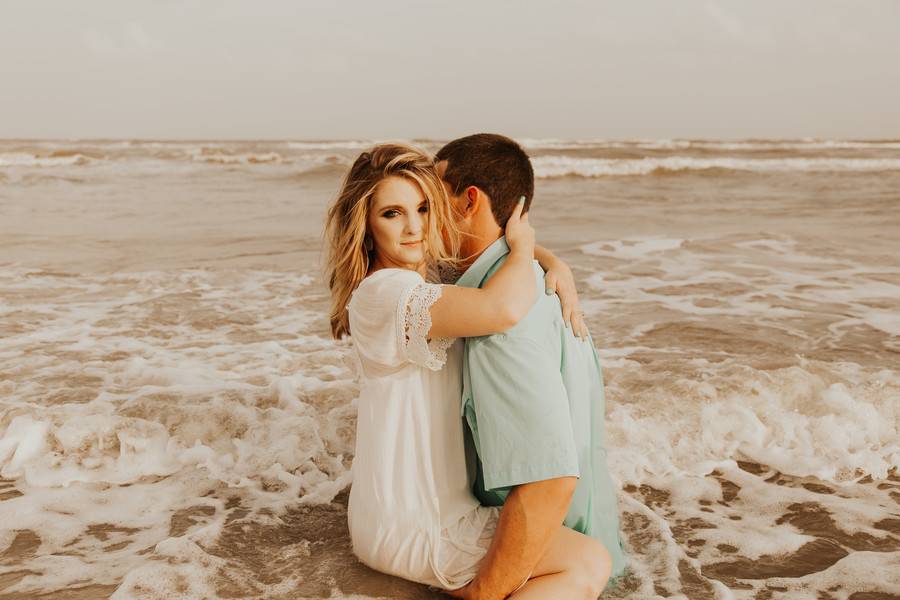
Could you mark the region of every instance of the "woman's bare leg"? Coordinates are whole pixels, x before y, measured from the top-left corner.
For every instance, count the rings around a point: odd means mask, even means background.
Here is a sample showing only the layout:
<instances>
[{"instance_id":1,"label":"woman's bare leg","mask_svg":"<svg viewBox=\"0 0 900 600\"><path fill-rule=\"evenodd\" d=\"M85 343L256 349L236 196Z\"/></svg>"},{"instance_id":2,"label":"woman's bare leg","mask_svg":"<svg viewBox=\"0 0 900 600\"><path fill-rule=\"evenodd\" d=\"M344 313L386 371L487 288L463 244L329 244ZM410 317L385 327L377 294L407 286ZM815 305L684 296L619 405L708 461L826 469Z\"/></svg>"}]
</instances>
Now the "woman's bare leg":
<instances>
[{"instance_id":1,"label":"woman's bare leg","mask_svg":"<svg viewBox=\"0 0 900 600\"><path fill-rule=\"evenodd\" d=\"M604 588L611 572L611 559L603 545L590 537L561 526L553 538L547 550L538 563L526 585L508 597L515 600L536 600L543 599L552 600L563 598L596 600Z\"/></svg>"}]
</instances>

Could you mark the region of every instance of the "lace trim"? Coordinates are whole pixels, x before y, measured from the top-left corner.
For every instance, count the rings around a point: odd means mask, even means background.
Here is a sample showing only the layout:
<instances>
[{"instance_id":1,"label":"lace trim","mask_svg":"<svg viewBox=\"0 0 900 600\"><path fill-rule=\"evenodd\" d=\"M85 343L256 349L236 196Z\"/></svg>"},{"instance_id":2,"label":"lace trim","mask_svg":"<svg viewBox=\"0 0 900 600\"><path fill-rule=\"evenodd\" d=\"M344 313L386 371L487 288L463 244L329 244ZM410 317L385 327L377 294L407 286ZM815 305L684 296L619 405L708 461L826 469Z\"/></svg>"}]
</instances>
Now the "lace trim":
<instances>
[{"instance_id":1,"label":"lace trim","mask_svg":"<svg viewBox=\"0 0 900 600\"><path fill-rule=\"evenodd\" d=\"M438 262L434 268L435 275L433 280L445 284L455 284L462 275L465 269L459 270L455 269L445 262Z\"/></svg>"},{"instance_id":2,"label":"lace trim","mask_svg":"<svg viewBox=\"0 0 900 600\"><path fill-rule=\"evenodd\" d=\"M447 350L454 342L456 338L436 338L428 340L427 335L432 325L429 308L442 295L442 285L426 283L419 283L414 286L408 294L404 304L401 322L403 328L404 342L407 358L414 363L432 370L440 370L446 362L447 356Z\"/></svg>"}]
</instances>

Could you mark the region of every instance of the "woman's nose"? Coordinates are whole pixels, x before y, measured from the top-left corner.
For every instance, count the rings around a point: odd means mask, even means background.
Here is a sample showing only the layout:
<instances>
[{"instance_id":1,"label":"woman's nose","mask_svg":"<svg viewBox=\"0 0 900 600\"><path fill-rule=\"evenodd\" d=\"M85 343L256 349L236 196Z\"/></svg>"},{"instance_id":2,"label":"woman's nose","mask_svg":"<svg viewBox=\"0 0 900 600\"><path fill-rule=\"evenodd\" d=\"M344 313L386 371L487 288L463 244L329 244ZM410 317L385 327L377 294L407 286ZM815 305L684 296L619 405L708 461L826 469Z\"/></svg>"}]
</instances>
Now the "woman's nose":
<instances>
[{"instance_id":1,"label":"woman's nose","mask_svg":"<svg viewBox=\"0 0 900 600\"><path fill-rule=\"evenodd\" d=\"M424 220L419 212L415 212L407 222L407 229L409 233L415 235L422 231L424 224Z\"/></svg>"}]
</instances>

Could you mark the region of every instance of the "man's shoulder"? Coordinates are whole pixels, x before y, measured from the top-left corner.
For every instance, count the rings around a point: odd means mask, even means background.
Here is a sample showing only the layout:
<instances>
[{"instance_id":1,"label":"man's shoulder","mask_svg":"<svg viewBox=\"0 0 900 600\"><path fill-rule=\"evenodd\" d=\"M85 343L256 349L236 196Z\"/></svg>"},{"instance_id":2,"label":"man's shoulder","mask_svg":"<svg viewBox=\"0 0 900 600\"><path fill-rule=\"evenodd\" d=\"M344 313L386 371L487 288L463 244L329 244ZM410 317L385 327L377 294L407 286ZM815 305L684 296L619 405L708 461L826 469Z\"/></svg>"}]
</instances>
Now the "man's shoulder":
<instances>
[{"instance_id":1,"label":"man's shoulder","mask_svg":"<svg viewBox=\"0 0 900 600\"><path fill-rule=\"evenodd\" d=\"M551 294L546 294L545 273L536 260L534 261L535 283L535 301L527 315L520 322L526 321L531 324L542 324L548 326L552 326L562 322L562 312L559 298L555 293Z\"/></svg>"},{"instance_id":2,"label":"man's shoulder","mask_svg":"<svg viewBox=\"0 0 900 600\"><path fill-rule=\"evenodd\" d=\"M562 325L562 314L558 296L545 294L544 272L535 260L535 300L530 310L516 325L503 332L470 338L466 338L466 343L480 343L489 341L493 344L509 344L534 342L539 343L546 338L550 330Z\"/></svg>"}]
</instances>

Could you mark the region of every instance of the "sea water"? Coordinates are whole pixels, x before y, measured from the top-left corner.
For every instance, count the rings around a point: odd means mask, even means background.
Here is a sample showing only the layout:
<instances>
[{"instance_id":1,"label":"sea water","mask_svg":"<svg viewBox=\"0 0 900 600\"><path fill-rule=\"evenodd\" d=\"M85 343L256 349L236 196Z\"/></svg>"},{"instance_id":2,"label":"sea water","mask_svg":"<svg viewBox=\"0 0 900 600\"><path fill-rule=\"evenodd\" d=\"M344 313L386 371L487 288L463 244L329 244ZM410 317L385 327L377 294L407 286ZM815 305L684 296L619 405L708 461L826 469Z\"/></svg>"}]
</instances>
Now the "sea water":
<instances>
[{"instance_id":1,"label":"sea water","mask_svg":"<svg viewBox=\"0 0 900 600\"><path fill-rule=\"evenodd\" d=\"M0 151L0 598L28 598L55 591L67 598L439 598L438 592L371 571L352 557L346 524L346 500L354 448L356 382L349 342L330 339L321 257L323 216L350 162L373 141L6 141ZM619 598L885 599L900 593L900 141L796 140L520 140L532 156L538 182L531 216L540 242L560 255L573 269L606 382L608 449L631 571L607 597ZM441 142L412 140L432 152Z\"/></svg>"}]
</instances>

